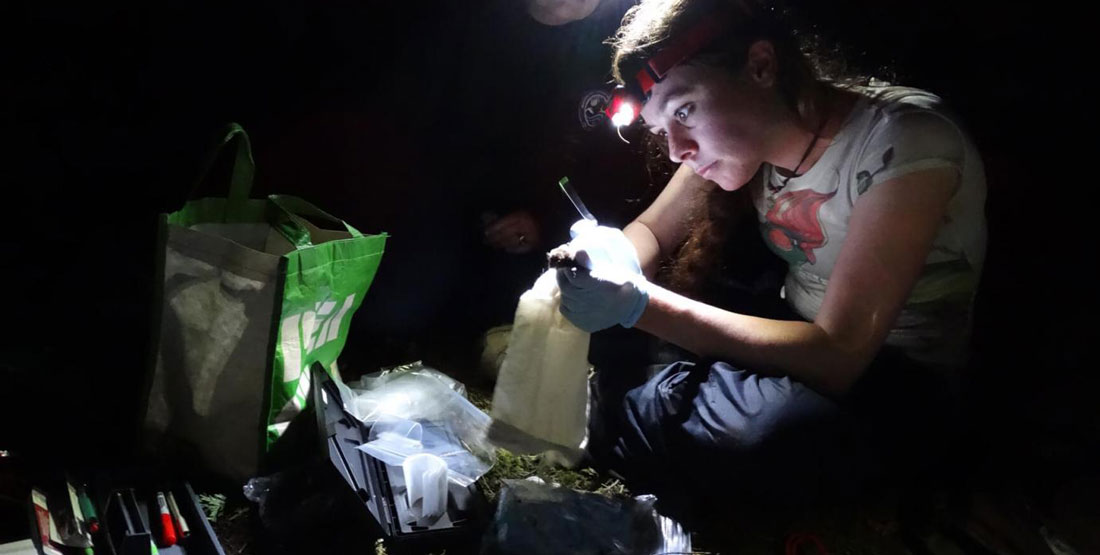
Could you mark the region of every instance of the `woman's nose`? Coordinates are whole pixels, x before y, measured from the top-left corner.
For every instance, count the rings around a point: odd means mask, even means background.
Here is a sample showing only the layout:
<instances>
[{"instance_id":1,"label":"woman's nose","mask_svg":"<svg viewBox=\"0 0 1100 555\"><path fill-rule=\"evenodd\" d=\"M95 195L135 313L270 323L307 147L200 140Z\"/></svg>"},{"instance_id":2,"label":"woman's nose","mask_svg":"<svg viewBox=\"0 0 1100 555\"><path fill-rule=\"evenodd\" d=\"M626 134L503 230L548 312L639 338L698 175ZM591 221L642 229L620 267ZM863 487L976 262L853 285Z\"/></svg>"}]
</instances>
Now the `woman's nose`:
<instances>
[{"instance_id":1,"label":"woman's nose","mask_svg":"<svg viewBox=\"0 0 1100 555\"><path fill-rule=\"evenodd\" d=\"M689 137L686 130L674 125L667 133L670 160L675 163L679 163L694 158L698 150L698 144Z\"/></svg>"}]
</instances>

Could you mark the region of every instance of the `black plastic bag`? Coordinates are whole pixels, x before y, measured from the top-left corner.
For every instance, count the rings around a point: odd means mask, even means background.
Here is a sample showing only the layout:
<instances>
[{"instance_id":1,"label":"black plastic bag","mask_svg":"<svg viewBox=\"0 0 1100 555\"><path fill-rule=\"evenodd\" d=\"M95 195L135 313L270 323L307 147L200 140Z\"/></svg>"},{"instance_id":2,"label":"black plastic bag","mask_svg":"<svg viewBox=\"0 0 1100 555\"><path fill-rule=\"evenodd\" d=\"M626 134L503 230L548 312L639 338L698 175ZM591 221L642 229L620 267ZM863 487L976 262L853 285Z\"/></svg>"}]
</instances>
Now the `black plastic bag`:
<instances>
[{"instance_id":1,"label":"black plastic bag","mask_svg":"<svg viewBox=\"0 0 1100 555\"><path fill-rule=\"evenodd\" d=\"M656 553L690 551L690 539L677 524L654 513L655 498L651 496L638 499L615 499L592 493L584 493L561 487L552 487L530 480L506 480L500 494L496 515L482 542L482 555L514 554L533 555L567 553L585 555L652 555Z\"/></svg>"}]
</instances>

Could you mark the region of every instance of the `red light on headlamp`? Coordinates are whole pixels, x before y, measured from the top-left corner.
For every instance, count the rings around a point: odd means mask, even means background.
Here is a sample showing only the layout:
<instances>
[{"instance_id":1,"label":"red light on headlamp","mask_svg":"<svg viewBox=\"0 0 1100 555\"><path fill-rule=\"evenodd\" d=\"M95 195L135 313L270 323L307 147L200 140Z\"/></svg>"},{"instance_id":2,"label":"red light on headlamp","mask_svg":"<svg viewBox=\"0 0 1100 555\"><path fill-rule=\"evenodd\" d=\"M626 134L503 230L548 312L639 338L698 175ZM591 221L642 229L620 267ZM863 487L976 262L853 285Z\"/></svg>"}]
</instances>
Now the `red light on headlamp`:
<instances>
[{"instance_id":1,"label":"red light on headlamp","mask_svg":"<svg viewBox=\"0 0 1100 555\"><path fill-rule=\"evenodd\" d=\"M643 64L642 68L635 74L633 82L628 80L625 86L617 86L613 91L605 112L615 127L623 127L631 124L637 119L644 104L649 98L652 88L663 79L671 69L693 56L702 48L706 46L725 29L727 17L711 17L703 20L669 43Z\"/></svg>"},{"instance_id":2,"label":"red light on headlamp","mask_svg":"<svg viewBox=\"0 0 1100 555\"><path fill-rule=\"evenodd\" d=\"M619 86L612 91L611 98L607 105L605 112L614 126L619 127L627 126L634 122L640 114L640 110L643 103L641 99L634 96L624 87Z\"/></svg>"}]
</instances>

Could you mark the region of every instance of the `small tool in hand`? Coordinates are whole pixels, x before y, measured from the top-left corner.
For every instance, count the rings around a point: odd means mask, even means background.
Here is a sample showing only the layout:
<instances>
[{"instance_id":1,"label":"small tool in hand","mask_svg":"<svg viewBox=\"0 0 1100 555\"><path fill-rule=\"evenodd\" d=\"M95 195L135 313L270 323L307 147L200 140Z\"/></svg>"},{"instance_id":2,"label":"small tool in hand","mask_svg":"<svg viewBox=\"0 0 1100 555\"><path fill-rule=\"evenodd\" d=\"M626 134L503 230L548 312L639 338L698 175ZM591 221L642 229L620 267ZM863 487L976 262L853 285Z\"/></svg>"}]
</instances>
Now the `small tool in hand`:
<instances>
[{"instance_id":1,"label":"small tool in hand","mask_svg":"<svg viewBox=\"0 0 1100 555\"><path fill-rule=\"evenodd\" d=\"M596 218L588 210L574 188L570 184L568 177L564 177L559 180L559 186L564 193L579 213L581 217L596 224Z\"/></svg>"}]
</instances>

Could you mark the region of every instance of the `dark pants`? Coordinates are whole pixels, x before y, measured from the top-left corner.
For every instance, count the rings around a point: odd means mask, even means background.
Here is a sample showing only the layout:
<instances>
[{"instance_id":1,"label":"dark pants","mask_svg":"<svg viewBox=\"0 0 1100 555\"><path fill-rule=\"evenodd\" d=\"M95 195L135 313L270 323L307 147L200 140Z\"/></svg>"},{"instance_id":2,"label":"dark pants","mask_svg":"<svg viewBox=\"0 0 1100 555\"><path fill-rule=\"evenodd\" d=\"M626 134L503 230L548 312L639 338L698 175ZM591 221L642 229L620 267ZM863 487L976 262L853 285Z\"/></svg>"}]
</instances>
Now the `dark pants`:
<instances>
[{"instance_id":1,"label":"dark pants","mask_svg":"<svg viewBox=\"0 0 1100 555\"><path fill-rule=\"evenodd\" d=\"M845 399L828 398L789 378L767 377L717 361L673 362L651 376L637 364L638 354L624 366L604 359L592 384L596 410L590 420L590 454L596 464L623 475L632 491L656 493L665 511L688 520L698 516L692 512L704 506L709 511L738 501L784 509L856 496L889 471L900 471L914 477L927 475L943 455L954 413L953 399L944 381L886 348ZM594 339L593 354L607 358L610 353L639 353L637 338L618 331L610 342L620 348L608 347L608 337Z\"/></svg>"}]
</instances>

